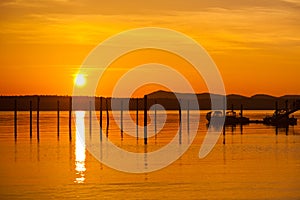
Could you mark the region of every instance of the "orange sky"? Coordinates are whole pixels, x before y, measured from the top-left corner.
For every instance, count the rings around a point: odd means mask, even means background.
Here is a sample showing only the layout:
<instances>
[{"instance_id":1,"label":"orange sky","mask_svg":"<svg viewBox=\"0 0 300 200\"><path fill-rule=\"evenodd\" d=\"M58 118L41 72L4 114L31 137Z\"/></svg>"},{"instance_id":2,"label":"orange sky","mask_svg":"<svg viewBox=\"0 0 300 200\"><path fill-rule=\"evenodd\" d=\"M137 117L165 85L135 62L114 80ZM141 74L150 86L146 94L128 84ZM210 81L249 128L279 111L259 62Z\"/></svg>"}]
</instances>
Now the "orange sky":
<instances>
[{"instance_id":1,"label":"orange sky","mask_svg":"<svg viewBox=\"0 0 300 200\"><path fill-rule=\"evenodd\" d=\"M217 65L222 75L227 93L235 93L249 96L258 93L265 93L277 96L288 94L300 94L299 80L300 70L300 0L245 0L241 1L229 0L202 1L192 0L188 2L179 0L165 1L158 0L144 1L133 0L129 1L117 0L106 1L90 0L44 0L40 1L32 0L1 0L0 5L0 95L51 94L68 95L72 93L74 77L84 59L93 48L106 38L127 29L154 26L168 28L184 33L199 42L209 53ZM108 75L112 80L127 70L125 63L134 67L135 62L118 62L118 69ZM178 67L163 53L157 60ZM206 86L201 83L195 86L196 82L191 81L198 92L207 92ZM99 91L98 95L108 95L111 89L107 88ZM138 57L139 62L154 60ZM108 78L106 85L112 84Z\"/></svg>"}]
</instances>

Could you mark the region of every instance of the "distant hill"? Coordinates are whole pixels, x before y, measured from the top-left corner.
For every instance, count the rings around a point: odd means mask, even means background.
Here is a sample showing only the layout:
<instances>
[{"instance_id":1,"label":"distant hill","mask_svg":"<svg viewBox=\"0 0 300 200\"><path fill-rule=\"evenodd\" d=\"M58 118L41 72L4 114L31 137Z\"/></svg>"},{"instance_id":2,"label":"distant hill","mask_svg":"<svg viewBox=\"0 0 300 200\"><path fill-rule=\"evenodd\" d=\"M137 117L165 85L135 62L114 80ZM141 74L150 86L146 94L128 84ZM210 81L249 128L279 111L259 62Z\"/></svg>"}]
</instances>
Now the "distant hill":
<instances>
[{"instance_id":1,"label":"distant hill","mask_svg":"<svg viewBox=\"0 0 300 200\"><path fill-rule=\"evenodd\" d=\"M300 99L300 95L287 95L280 97L276 97L264 94L259 94L249 97L244 96L235 94L230 94L226 96L227 102L227 109L231 109L233 105L233 109L240 109L242 103L244 109L251 110L274 110L276 101L278 102L279 108L285 108L286 100L288 101L290 105L295 101ZM165 91L156 91L148 95L148 98L157 99L176 99L176 95L183 99L190 99L191 94L178 93L174 93ZM197 94L200 109L207 110L211 109L211 95L218 98L225 98L220 95L206 93Z\"/></svg>"},{"instance_id":2,"label":"distant hill","mask_svg":"<svg viewBox=\"0 0 300 200\"><path fill-rule=\"evenodd\" d=\"M17 100L17 109L27 111L30 109L30 100L32 103L32 109L37 110L37 99L40 98L40 111L53 111L57 110L57 103L59 100L59 110L68 110L70 103L70 96L0 96L0 111L13 111L15 107L15 100ZM227 102L227 109L232 109L232 105L235 110L240 109L242 103L244 109L249 110L275 110L275 102L278 102L279 108L284 108L287 100L291 107L295 101L300 99L300 95L287 95L280 97L276 97L264 94L258 94L251 97L247 97L235 94L230 94L226 96ZM160 90L147 95L148 99L148 110L153 104L157 103L163 105L166 110L175 110L179 108L179 103L177 97L182 101L184 106L183 109L187 109L188 102L194 94L180 93L174 93ZM211 110L211 96L223 103L225 97L217 94L201 93L202 94L197 94L198 104L201 110ZM95 106L96 110L100 110L100 97L72 97L80 101L76 109L79 110L89 110L89 101L94 98L95 100ZM124 98L120 99L102 98L102 110L106 109L105 101L107 101L108 109L110 108L111 101L115 101L118 109L121 107L121 101L128 100ZM129 109L136 109L136 105L137 99L130 99ZM138 108L143 109L144 104L143 99L138 99Z\"/></svg>"}]
</instances>

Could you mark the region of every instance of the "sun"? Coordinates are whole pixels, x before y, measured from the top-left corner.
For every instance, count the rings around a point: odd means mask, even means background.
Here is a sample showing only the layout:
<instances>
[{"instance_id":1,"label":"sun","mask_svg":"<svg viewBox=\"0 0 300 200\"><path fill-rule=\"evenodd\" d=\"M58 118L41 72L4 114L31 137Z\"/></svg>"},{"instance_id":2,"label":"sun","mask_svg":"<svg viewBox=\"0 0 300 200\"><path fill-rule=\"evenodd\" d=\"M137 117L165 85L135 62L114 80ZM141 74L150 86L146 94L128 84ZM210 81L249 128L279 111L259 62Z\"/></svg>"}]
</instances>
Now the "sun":
<instances>
[{"instance_id":1,"label":"sun","mask_svg":"<svg viewBox=\"0 0 300 200\"><path fill-rule=\"evenodd\" d=\"M74 77L74 81L75 85L81 87L85 85L86 81L86 80L83 74L77 74L75 78Z\"/></svg>"}]
</instances>

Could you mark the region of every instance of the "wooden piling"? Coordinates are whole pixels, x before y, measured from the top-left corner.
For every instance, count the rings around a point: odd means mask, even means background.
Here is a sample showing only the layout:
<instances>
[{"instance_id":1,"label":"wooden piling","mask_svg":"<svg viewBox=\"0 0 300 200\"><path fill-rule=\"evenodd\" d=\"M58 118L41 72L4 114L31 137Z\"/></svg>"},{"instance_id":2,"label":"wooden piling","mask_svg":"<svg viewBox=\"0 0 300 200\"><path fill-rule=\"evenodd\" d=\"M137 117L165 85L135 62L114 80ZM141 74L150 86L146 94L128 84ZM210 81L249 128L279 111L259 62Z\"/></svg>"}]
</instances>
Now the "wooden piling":
<instances>
[{"instance_id":1,"label":"wooden piling","mask_svg":"<svg viewBox=\"0 0 300 200\"><path fill-rule=\"evenodd\" d=\"M144 144L147 145L147 95L144 95Z\"/></svg>"},{"instance_id":2,"label":"wooden piling","mask_svg":"<svg viewBox=\"0 0 300 200\"><path fill-rule=\"evenodd\" d=\"M178 109L179 113L178 112L179 115L179 144L183 143L182 142L182 120L181 105L181 100L179 100L179 108L178 106L179 111Z\"/></svg>"},{"instance_id":3,"label":"wooden piling","mask_svg":"<svg viewBox=\"0 0 300 200\"><path fill-rule=\"evenodd\" d=\"M157 111L156 106L157 102L155 99L154 112L154 128L155 136L158 136L156 135L157 133Z\"/></svg>"},{"instance_id":4,"label":"wooden piling","mask_svg":"<svg viewBox=\"0 0 300 200\"><path fill-rule=\"evenodd\" d=\"M102 124L103 126L102 121L102 114L103 116L102 109L102 97L100 97L100 109L99 107L100 111L100 115L99 119L100 123L100 141L102 141Z\"/></svg>"},{"instance_id":5,"label":"wooden piling","mask_svg":"<svg viewBox=\"0 0 300 200\"><path fill-rule=\"evenodd\" d=\"M60 132L60 103L58 99L57 104L57 137L59 140Z\"/></svg>"},{"instance_id":6,"label":"wooden piling","mask_svg":"<svg viewBox=\"0 0 300 200\"><path fill-rule=\"evenodd\" d=\"M109 114L108 105L108 101L106 97L106 135L108 135L109 123Z\"/></svg>"},{"instance_id":7,"label":"wooden piling","mask_svg":"<svg viewBox=\"0 0 300 200\"><path fill-rule=\"evenodd\" d=\"M139 110L138 97L136 100L136 138L138 141L138 132L139 126L138 123L139 125L139 120L138 113L139 115Z\"/></svg>"},{"instance_id":8,"label":"wooden piling","mask_svg":"<svg viewBox=\"0 0 300 200\"><path fill-rule=\"evenodd\" d=\"M275 104L275 114L277 117L278 113L278 101L276 101Z\"/></svg>"},{"instance_id":9,"label":"wooden piling","mask_svg":"<svg viewBox=\"0 0 300 200\"><path fill-rule=\"evenodd\" d=\"M72 139L72 97L70 97L69 100L69 141L73 140Z\"/></svg>"},{"instance_id":10,"label":"wooden piling","mask_svg":"<svg viewBox=\"0 0 300 200\"><path fill-rule=\"evenodd\" d=\"M240 116L242 119L243 115L243 104L241 104L240 111Z\"/></svg>"},{"instance_id":11,"label":"wooden piling","mask_svg":"<svg viewBox=\"0 0 300 200\"><path fill-rule=\"evenodd\" d=\"M32 107L32 101L30 101L30 140L32 137L32 127L33 129L32 122L33 122L32 115L33 117L32 112L33 108Z\"/></svg>"},{"instance_id":12,"label":"wooden piling","mask_svg":"<svg viewBox=\"0 0 300 200\"><path fill-rule=\"evenodd\" d=\"M39 119L40 105L40 97L37 97L37 139L39 142Z\"/></svg>"},{"instance_id":13,"label":"wooden piling","mask_svg":"<svg viewBox=\"0 0 300 200\"><path fill-rule=\"evenodd\" d=\"M16 140L17 138L17 109L18 111L17 104L17 99L15 99L14 104L14 136Z\"/></svg>"},{"instance_id":14,"label":"wooden piling","mask_svg":"<svg viewBox=\"0 0 300 200\"><path fill-rule=\"evenodd\" d=\"M121 134L121 138L123 138L123 102L121 98L120 105L120 122Z\"/></svg>"},{"instance_id":15,"label":"wooden piling","mask_svg":"<svg viewBox=\"0 0 300 200\"><path fill-rule=\"evenodd\" d=\"M226 101L226 95L224 95L223 100L223 115L225 118L226 115L226 111L227 107L226 104L227 106Z\"/></svg>"}]
</instances>

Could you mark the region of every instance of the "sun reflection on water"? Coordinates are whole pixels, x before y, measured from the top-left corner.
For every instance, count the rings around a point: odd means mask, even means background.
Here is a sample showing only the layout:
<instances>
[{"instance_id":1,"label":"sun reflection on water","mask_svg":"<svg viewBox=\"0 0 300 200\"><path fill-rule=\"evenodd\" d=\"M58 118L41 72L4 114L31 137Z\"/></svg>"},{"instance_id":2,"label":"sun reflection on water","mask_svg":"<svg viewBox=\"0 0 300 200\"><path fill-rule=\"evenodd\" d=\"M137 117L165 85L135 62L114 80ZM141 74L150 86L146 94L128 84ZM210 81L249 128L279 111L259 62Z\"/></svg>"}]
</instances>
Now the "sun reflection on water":
<instances>
[{"instance_id":1,"label":"sun reflection on water","mask_svg":"<svg viewBox=\"0 0 300 200\"><path fill-rule=\"evenodd\" d=\"M85 164L85 126L84 119L85 115L85 111L76 111L75 114L76 131L75 150L75 162L76 178L74 182L77 183L84 183L85 179L85 173L86 169Z\"/></svg>"}]
</instances>

